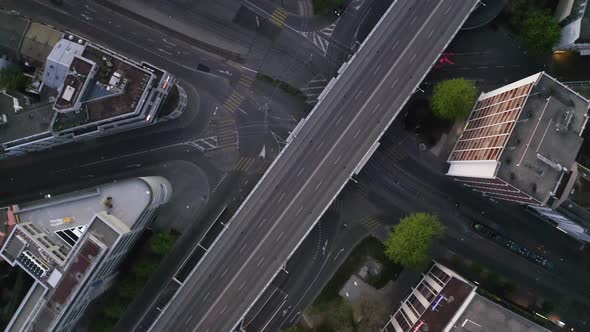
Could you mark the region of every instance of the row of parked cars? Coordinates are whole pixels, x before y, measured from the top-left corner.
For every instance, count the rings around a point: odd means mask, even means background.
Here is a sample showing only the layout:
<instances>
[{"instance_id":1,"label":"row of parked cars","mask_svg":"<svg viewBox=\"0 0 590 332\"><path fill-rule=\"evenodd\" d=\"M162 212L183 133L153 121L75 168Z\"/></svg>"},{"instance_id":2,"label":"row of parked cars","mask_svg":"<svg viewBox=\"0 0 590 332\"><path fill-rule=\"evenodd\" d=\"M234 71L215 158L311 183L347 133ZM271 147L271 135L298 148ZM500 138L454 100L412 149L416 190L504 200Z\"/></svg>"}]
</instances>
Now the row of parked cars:
<instances>
[{"instance_id":1,"label":"row of parked cars","mask_svg":"<svg viewBox=\"0 0 590 332\"><path fill-rule=\"evenodd\" d=\"M532 262L550 271L553 267L553 264L546 258L534 252L522 245L514 241L500 233L488 226L480 223L473 223L472 227L475 232L476 233L501 245Z\"/></svg>"}]
</instances>

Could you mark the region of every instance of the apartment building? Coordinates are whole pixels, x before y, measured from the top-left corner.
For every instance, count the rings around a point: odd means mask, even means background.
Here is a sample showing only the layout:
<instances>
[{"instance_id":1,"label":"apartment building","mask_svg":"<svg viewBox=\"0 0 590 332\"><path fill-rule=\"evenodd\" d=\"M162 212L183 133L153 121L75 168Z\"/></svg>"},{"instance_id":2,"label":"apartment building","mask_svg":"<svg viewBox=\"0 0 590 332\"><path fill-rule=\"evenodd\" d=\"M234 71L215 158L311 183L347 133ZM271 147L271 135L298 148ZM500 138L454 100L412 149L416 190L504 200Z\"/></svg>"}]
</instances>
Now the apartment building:
<instances>
[{"instance_id":1,"label":"apartment building","mask_svg":"<svg viewBox=\"0 0 590 332\"><path fill-rule=\"evenodd\" d=\"M476 293L477 286L462 277L449 268L435 262L425 274L416 287L412 289L410 293L401 304L399 308L390 318L382 332L447 332L451 331L462 332L494 331L513 332L547 332L550 331L508 310Z\"/></svg>"},{"instance_id":2,"label":"apartment building","mask_svg":"<svg viewBox=\"0 0 590 332\"><path fill-rule=\"evenodd\" d=\"M480 95L447 161L450 165L447 175L452 176L460 183L490 198L514 202L530 206L532 210L548 219L561 230L582 241L589 241L588 228L564 216L553 218L554 213L546 213L560 207L567 199L578 177L579 169L576 159L583 142L582 134L587 124L589 101L545 73L541 72L495 90Z\"/></svg>"},{"instance_id":3,"label":"apartment building","mask_svg":"<svg viewBox=\"0 0 590 332\"><path fill-rule=\"evenodd\" d=\"M168 201L172 193L171 185L165 178L155 176L128 179L28 203L11 206L10 214L17 220L0 251L0 255L8 264L24 269L35 281L11 320L5 331L71 331L83 314L89 303L108 288L125 256L151 220L160 206Z\"/></svg>"}]
</instances>

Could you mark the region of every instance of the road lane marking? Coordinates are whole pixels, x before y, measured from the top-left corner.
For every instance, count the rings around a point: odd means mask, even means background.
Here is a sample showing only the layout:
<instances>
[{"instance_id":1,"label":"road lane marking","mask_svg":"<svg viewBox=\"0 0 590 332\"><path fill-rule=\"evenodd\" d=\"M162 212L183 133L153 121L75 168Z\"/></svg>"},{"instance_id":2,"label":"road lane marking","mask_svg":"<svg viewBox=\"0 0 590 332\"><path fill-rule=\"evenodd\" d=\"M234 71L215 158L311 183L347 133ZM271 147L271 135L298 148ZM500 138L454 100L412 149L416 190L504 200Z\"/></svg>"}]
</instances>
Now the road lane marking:
<instances>
[{"instance_id":1,"label":"road lane marking","mask_svg":"<svg viewBox=\"0 0 590 332\"><path fill-rule=\"evenodd\" d=\"M361 130L360 128L354 136L355 140L359 134L360 134Z\"/></svg>"},{"instance_id":2,"label":"road lane marking","mask_svg":"<svg viewBox=\"0 0 590 332\"><path fill-rule=\"evenodd\" d=\"M449 5L449 6L446 11L445 14L446 16L448 14L452 6L453 5Z\"/></svg>"},{"instance_id":3,"label":"road lane marking","mask_svg":"<svg viewBox=\"0 0 590 332\"><path fill-rule=\"evenodd\" d=\"M343 155L339 155L339 156L334 163L335 166L340 160L342 156Z\"/></svg>"},{"instance_id":4,"label":"road lane marking","mask_svg":"<svg viewBox=\"0 0 590 332\"><path fill-rule=\"evenodd\" d=\"M243 245L239 252L239 253L243 253L241 252L246 248L247 244L247 243Z\"/></svg>"},{"instance_id":5,"label":"road lane marking","mask_svg":"<svg viewBox=\"0 0 590 332\"><path fill-rule=\"evenodd\" d=\"M278 236L277 241L278 242L284 234L284 232L283 232Z\"/></svg>"},{"instance_id":6,"label":"road lane marking","mask_svg":"<svg viewBox=\"0 0 590 332\"><path fill-rule=\"evenodd\" d=\"M361 89L355 96L354 98L355 100L361 95L363 91Z\"/></svg>"},{"instance_id":7,"label":"road lane marking","mask_svg":"<svg viewBox=\"0 0 590 332\"><path fill-rule=\"evenodd\" d=\"M377 73L381 67L381 64L375 69L374 74L378 74Z\"/></svg>"},{"instance_id":8,"label":"road lane marking","mask_svg":"<svg viewBox=\"0 0 590 332\"><path fill-rule=\"evenodd\" d=\"M314 192L318 189L323 182L323 180L319 182L316 186L314 190Z\"/></svg>"},{"instance_id":9,"label":"road lane marking","mask_svg":"<svg viewBox=\"0 0 590 332\"><path fill-rule=\"evenodd\" d=\"M434 28L429 34L427 37L428 40L432 35L434 31Z\"/></svg>"},{"instance_id":10,"label":"road lane marking","mask_svg":"<svg viewBox=\"0 0 590 332\"><path fill-rule=\"evenodd\" d=\"M394 87L395 87L399 80L399 78L395 80L391 87L392 90Z\"/></svg>"},{"instance_id":11,"label":"road lane marking","mask_svg":"<svg viewBox=\"0 0 590 332\"><path fill-rule=\"evenodd\" d=\"M373 109L372 113L374 113L374 112L378 110L376 109L380 109L378 108L382 105L380 104L379 104Z\"/></svg>"},{"instance_id":12,"label":"road lane marking","mask_svg":"<svg viewBox=\"0 0 590 332\"><path fill-rule=\"evenodd\" d=\"M300 176L304 169L305 168L301 168L299 172L297 173L297 177L299 177Z\"/></svg>"},{"instance_id":13,"label":"road lane marking","mask_svg":"<svg viewBox=\"0 0 590 332\"><path fill-rule=\"evenodd\" d=\"M411 64L416 57L416 54L414 54L410 60L409 64Z\"/></svg>"},{"instance_id":14,"label":"road lane marking","mask_svg":"<svg viewBox=\"0 0 590 332\"><path fill-rule=\"evenodd\" d=\"M410 24L411 25L416 21L417 17L416 15L411 21Z\"/></svg>"},{"instance_id":15,"label":"road lane marking","mask_svg":"<svg viewBox=\"0 0 590 332\"><path fill-rule=\"evenodd\" d=\"M227 273L228 269L227 267L223 272L221 276L222 277Z\"/></svg>"},{"instance_id":16,"label":"road lane marking","mask_svg":"<svg viewBox=\"0 0 590 332\"><path fill-rule=\"evenodd\" d=\"M342 120L343 116L344 115L341 115L335 124L338 125L338 123Z\"/></svg>"},{"instance_id":17,"label":"road lane marking","mask_svg":"<svg viewBox=\"0 0 590 332\"><path fill-rule=\"evenodd\" d=\"M221 311L220 314L223 314L227 308L227 304Z\"/></svg>"},{"instance_id":18,"label":"road lane marking","mask_svg":"<svg viewBox=\"0 0 590 332\"><path fill-rule=\"evenodd\" d=\"M210 292L208 292L202 300L201 302L203 302L207 299L210 294Z\"/></svg>"},{"instance_id":19,"label":"road lane marking","mask_svg":"<svg viewBox=\"0 0 590 332\"><path fill-rule=\"evenodd\" d=\"M186 321L185 324L186 326L190 321L193 316L192 313Z\"/></svg>"},{"instance_id":20,"label":"road lane marking","mask_svg":"<svg viewBox=\"0 0 590 332\"><path fill-rule=\"evenodd\" d=\"M239 290L240 290L245 286L246 282L245 280L240 286L238 289Z\"/></svg>"},{"instance_id":21,"label":"road lane marking","mask_svg":"<svg viewBox=\"0 0 590 332\"><path fill-rule=\"evenodd\" d=\"M300 208L296 214L297 217L301 212L303 208L303 206L301 207Z\"/></svg>"},{"instance_id":22,"label":"road lane marking","mask_svg":"<svg viewBox=\"0 0 590 332\"><path fill-rule=\"evenodd\" d=\"M242 66L243 69L256 73L257 73L259 72L255 70L247 67Z\"/></svg>"},{"instance_id":23,"label":"road lane marking","mask_svg":"<svg viewBox=\"0 0 590 332\"><path fill-rule=\"evenodd\" d=\"M166 54L171 55L173 54L169 52L162 49L163 48L158 48L159 51Z\"/></svg>"},{"instance_id":24,"label":"road lane marking","mask_svg":"<svg viewBox=\"0 0 590 332\"><path fill-rule=\"evenodd\" d=\"M283 193L280 197L278 202L281 202L285 195L285 193Z\"/></svg>"},{"instance_id":25,"label":"road lane marking","mask_svg":"<svg viewBox=\"0 0 590 332\"><path fill-rule=\"evenodd\" d=\"M392 47L391 50L394 50L399 43L399 40L397 40Z\"/></svg>"},{"instance_id":26,"label":"road lane marking","mask_svg":"<svg viewBox=\"0 0 590 332\"><path fill-rule=\"evenodd\" d=\"M265 218L262 220L263 221L258 224L256 229L257 229L261 228L267 219Z\"/></svg>"},{"instance_id":27,"label":"road lane marking","mask_svg":"<svg viewBox=\"0 0 590 332\"><path fill-rule=\"evenodd\" d=\"M266 257L262 257L262 259L258 262L257 267L261 265L265 258Z\"/></svg>"},{"instance_id":28,"label":"road lane marking","mask_svg":"<svg viewBox=\"0 0 590 332\"><path fill-rule=\"evenodd\" d=\"M320 143L316 149L317 152L324 144L323 140L321 143L320 141Z\"/></svg>"}]
</instances>

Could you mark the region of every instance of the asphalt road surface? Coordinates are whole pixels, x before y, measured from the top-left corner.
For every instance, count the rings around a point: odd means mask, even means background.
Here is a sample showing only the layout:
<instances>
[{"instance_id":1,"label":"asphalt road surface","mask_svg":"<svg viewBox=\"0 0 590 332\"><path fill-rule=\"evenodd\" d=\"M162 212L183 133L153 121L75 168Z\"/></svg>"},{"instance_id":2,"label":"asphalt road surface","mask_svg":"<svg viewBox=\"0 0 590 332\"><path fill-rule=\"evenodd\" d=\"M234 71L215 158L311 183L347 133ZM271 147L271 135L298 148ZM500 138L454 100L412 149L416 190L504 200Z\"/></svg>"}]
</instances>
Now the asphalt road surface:
<instances>
[{"instance_id":1,"label":"asphalt road surface","mask_svg":"<svg viewBox=\"0 0 590 332\"><path fill-rule=\"evenodd\" d=\"M451 0L414 2L407 0L397 0L356 56L325 98L317 107L296 137L285 149L240 208L224 233L196 268L154 326L153 331L181 330L186 331L230 331L269 283L345 184L362 158L395 117L446 45L455 34L478 1L455 1Z\"/></svg>"}]
</instances>

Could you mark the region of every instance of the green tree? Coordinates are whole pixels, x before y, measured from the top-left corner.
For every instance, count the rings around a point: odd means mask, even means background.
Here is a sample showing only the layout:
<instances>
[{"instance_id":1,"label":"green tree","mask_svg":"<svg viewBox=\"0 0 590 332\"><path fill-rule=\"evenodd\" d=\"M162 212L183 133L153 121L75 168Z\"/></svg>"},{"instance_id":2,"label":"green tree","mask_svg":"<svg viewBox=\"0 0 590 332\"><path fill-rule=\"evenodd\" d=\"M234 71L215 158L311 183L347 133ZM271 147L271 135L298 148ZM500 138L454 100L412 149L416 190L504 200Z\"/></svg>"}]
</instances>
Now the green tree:
<instances>
[{"instance_id":1,"label":"green tree","mask_svg":"<svg viewBox=\"0 0 590 332\"><path fill-rule=\"evenodd\" d=\"M162 232L157 233L150 243L150 247L153 252L158 255L164 255L168 253L172 248L176 240L176 236L170 231Z\"/></svg>"},{"instance_id":2,"label":"green tree","mask_svg":"<svg viewBox=\"0 0 590 332\"><path fill-rule=\"evenodd\" d=\"M531 51L541 53L551 51L552 47L560 40L560 27L556 18L547 10L534 9L534 10L528 12L523 22L521 32L521 36L526 47Z\"/></svg>"},{"instance_id":3,"label":"green tree","mask_svg":"<svg viewBox=\"0 0 590 332\"><path fill-rule=\"evenodd\" d=\"M413 213L401 219L399 224L394 227L385 243L385 254L391 259L397 263L414 269L421 270L425 268L429 262L429 255L433 239L441 237L444 232L445 228L438 220L437 215L420 212L418 213Z\"/></svg>"},{"instance_id":4,"label":"green tree","mask_svg":"<svg viewBox=\"0 0 590 332\"><path fill-rule=\"evenodd\" d=\"M461 78L457 78L440 82L435 85L433 95L431 101L431 108L435 115L443 119L454 120L465 118L469 113L475 102L477 90L472 82Z\"/></svg>"},{"instance_id":5,"label":"green tree","mask_svg":"<svg viewBox=\"0 0 590 332\"><path fill-rule=\"evenodd\" d=\"M5 89L9 90L22 91L26 88L26 79L19 67L15 66L10 66L0 70L0 89Z\"/></svg>"}]
</instances>

